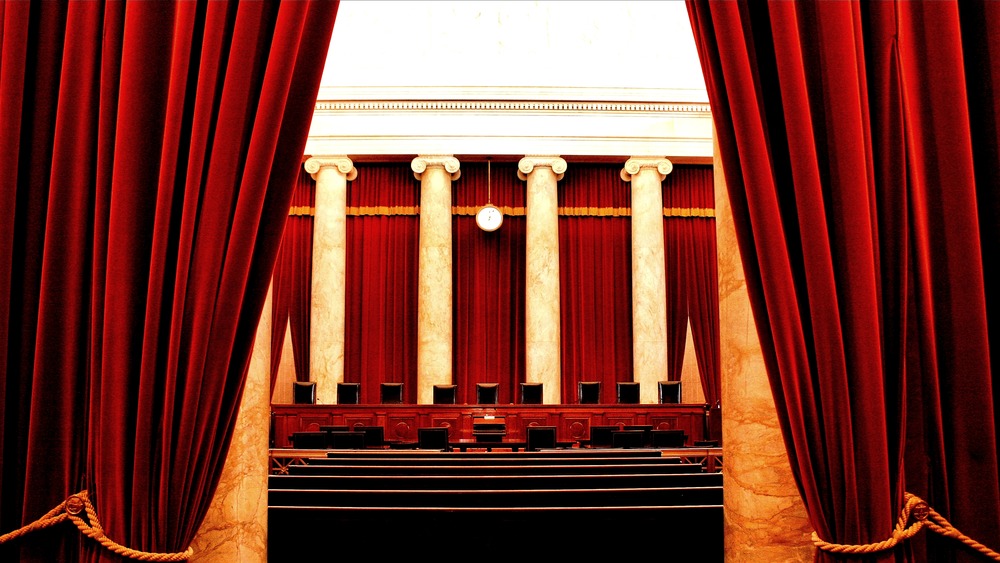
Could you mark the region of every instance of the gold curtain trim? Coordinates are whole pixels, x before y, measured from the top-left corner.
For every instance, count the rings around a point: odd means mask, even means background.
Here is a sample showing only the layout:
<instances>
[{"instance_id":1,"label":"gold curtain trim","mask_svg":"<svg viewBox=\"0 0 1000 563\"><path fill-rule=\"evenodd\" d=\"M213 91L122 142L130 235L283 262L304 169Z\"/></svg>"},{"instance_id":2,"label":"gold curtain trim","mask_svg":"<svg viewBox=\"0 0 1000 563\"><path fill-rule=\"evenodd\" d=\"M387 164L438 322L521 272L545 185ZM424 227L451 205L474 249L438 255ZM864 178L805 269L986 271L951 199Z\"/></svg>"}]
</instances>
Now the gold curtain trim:
<instances>
[{"instance_id":1,"label":"gold curtain trim","mask_svg":"<svg viewBox=\"0 0 1000 563\"><path fill-rule=\"evenodd\" d=\"M559 207L558 212L561 216L594 217L631 217L631 208L623 207ZM347 208L347 215L351 216L374 215L420 215L419 206L353 206ZM715 211L711 208L673 208L663 208L663 217L680 218L692 217L697 218L715 218ZM474 216L482 206L452 206L452 214L462 216ZM525 207L497 206L505 216L525 216ZM314 215L314 208L307 207L292 207L289 215Z\"/></svg>"},{"instance_id":2,"label":"gold curtain trim","mask_svg":"<svg viewBox=\"0 0 1000 563\"><path fill-rule=\"evenodd\" d=\"M346 215L351 216L383 216L406 215L419 215L420 211L419 206L349 206L346 211Z\"/></svg>"},{"instance_id":3,"label":"gold curtain trim","mask_svg":"<svg viewBox=\"0 0 1000 563\"><path fill-rule=\"evenodd\" d=\"M452 206L452 214L462 216L475 216L482 206ZM523 207L497 206L505 216L525 216L525 208Z\"/></svg>"},{"instance_id":4,"label":"gold curtain trim","mask_svg":"<svg viewBox=\"0 0 1000 563\"><path fill-rule=\"evenodd\" d=\"M707 218L715 218L715 210L712 208L674 208L664 208L663 213L665 217L684 217Z\"/></svg>"},{"instance_id":5,"label":"gold curtain trim","mask_svg":"<svg viewBox=\"0 0 1000 563\"><path fill-rule=\"evenodd\" d=\"M315 208L308 206L294 206L289 209L289 216L309 216L311 217L315 215Z\"/></svg>"}]
</instances>

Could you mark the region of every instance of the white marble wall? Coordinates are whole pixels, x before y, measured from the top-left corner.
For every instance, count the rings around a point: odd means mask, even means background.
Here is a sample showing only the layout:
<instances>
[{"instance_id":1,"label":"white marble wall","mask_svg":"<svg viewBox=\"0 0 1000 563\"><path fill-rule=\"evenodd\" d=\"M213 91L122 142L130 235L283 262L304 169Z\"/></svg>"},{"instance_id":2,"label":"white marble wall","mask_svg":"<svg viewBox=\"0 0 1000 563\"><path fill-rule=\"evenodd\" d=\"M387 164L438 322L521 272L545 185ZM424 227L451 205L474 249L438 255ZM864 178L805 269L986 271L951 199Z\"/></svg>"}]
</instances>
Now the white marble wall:
<instances>
[{"instance_id":1,"label":"white marble wall","mask_svg":"<svg viewBox=\"0 0 1000 563\"><path fill-rule=\"evenodd\" d=\"M215 562L238 563L263 563L267 562L267 477L269 470L270 385L269 378L270 365L271 295L269 290L257 332L239 414L230 449L212 504L192 544L194 554L190 561L202 563Z\"/></svg>"},{"instance_id":2,"label":"white marble wall","mask_svg":"<svg viewBox=\"0 0 1000 563\"><path fill-rule=\"evenodd\" d=\"M811 531L802 502L794 482L778 422L750 304L721 162L717 157L715 169L715 190L720 302L722 427L725 489L724 496L726 561L735 563L810 562L814 559Z\"/></svg>"}]
</instances>

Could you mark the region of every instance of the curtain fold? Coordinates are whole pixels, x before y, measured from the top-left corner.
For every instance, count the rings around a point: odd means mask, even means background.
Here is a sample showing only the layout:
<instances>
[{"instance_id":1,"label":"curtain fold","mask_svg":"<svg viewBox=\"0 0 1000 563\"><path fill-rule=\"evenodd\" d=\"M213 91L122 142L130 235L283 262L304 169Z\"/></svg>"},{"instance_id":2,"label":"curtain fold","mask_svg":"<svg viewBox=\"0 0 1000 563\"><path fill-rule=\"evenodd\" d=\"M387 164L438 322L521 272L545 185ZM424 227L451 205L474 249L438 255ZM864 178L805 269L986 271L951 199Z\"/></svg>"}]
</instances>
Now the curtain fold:
<instances>
[{"instance_id":1,"label":"curtain fold","mask_svg":"<svg viewBox=\"0 0 1000 563\"><path fill-rule=\"evenodd\" d=\"M358 167L358 177L347 185L347 220L345 340L345 381L361 383L362 402L379 403L380 387L383 382L404 383L404 401L415 404L417 395L417 312L420 183L415 179L409 163L372 164Z\"/></svg>"},{"instance_id":2,"label":"curtain fold","mask_svg":"<svg viewBox=\"0 0 1000 563\"><path fill-rule=\"evenodd\" d=\"M663 182L664 232L668 305L667 310L668 380L680 380L685 350L688 323L690 323L695 353L706 403L715 407L720 399L721 387L718 277L716 235L714 213L714 174L711 166L676 165Z\"/></svg>"},{"instance_id":3,"label":"curtain fold","mask_svg":"<svg viewBox=\"0 0 1000 563\"><path fill-rule=\"evenodd\" d=\"M577 403L577 382L582 381L601 381L601 403L616 403L616 382L633 380L631 221L630 217L631 185L620 178L620 166L605 164L578 164L560 183L558 196L560 212L559 231L562 402Z\"/></svg>"},{"instance_id":4,"label":"curtain fold","mask_svg":"<svg viewBox=\"0 0 1000 563\"><path fill-rule=\"evenodd\" d=\"M301 168L295 182L291 205L272 277L272 320L270 382L272 395L278 374L286 331L290 324L294 366L296 381L310 381L309 360L311 306L313 230L314 226L315 184L308 172Z\"/></svg>"},{"instance_id":5,"label":"curtain fold","mask_svg":"<svg viewBox=\"0 0 1000 563\"><path fill-rule=\"evenodd\" d=\"M907 491L920 496L962 532L994 549L1000 548L1000 487L998 483L996 391L991 363L996 357L996 262L997 230L997 213L997 81L1000 71L996 34L1000 5L990 2L724 2L688 0L688 8L708 88L752 306L790 462L813 527L821 540L853 546L888 539ZM955 540L923 536L895 550L870 556L866 560L973 561L978 557ZM817 560L836 559L820 550Z\"/></svg>"},{"instance_id":6,"label":"curtain fold","mask_svg":"<svg viewBox=\"0 0 1000 563\"><path fill-rule=\"evenodd\" d=\"M183 551L190 544L212 499L233 430L256 327L263 306L305 141L338 2L204 2L4 2L0 80L2 206L0 212L0 313L4 314L0 338L3 443L0 461L0 532L8 532L42 516L72 493L87 489L109 538L132 549L158 553ZM14 560L116 560L120 558L72 528L59 526L0 547L0 558Z\"/></svg>"},{"instance_id":7,"label":"curtain fold","mask_svg":"<svg viewBox=\"0 0 1000 563\"><path fill-rule=\"evenodd\" d=\"M453 191L453 261L454 312L453 382L458 385L457 403L476 403L476 382L499 382L498 399L500 404L517 403L519 383L525 381L525 343L524 339L525 301L525 207L526 191L517 174L517 163L463 163L460 183ZM506 214L502 226L495 232L484 232L476 225L475 212L489 200ZM487 171L492 178L487 182Z\"/></svg>"}]
</instances>

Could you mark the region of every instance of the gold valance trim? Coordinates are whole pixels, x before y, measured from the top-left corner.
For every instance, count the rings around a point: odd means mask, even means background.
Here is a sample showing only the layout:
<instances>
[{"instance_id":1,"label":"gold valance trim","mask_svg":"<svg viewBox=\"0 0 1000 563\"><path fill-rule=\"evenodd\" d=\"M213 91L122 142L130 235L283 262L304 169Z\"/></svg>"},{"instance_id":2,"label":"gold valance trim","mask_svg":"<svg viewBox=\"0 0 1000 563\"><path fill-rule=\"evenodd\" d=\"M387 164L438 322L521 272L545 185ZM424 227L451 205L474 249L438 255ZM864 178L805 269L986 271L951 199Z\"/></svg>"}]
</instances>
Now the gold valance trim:
<instances>
[{"instance_id":1,"label":"gold valance trim","mask_svg":"<svg viewBox=\"0 0 1000 563\"><path fill-rule=\"evenodd\" d=\"M631 209L626 207L560 207L557 212L560 216L583 217L631 217ZM346 215L351 216L400 215L419 215L420 211L419 206L353 206L347 208ZM711 208L684 208L672 207L663 209L663 216L669 218L715 218L715 211ZM452 214L462 216L475 216L481 206L452 206ZM502 213L506 216L524 216L526 212L524 207L498 206ZM289 215L314 215L314 208L308 207L292 207Z\"/></svg>"},{"instance_id":2,"label":"gold valance trim","mask_svg":"<svg viewBox=\"0 0 1000 563\"><path fill-rule=\"evenodd\" d=\"M418 206L349 206L346 211L346 215L350 216L405 215L419 215L420 210Z\"/></svg>"},{"instance_id":3,"label":"gold valance trim","mask_svg":"<svg viewBox=\"0 0 1000 563\"><path fill-rule=\"evenodd\" d=\"M712 208L679 208L673 207L671 208L664 208L663 213L665 217L683 217L706 218L715 218L715 210Z\"/></svg>"},{"instance_id":4,"label":"gold valance trim","mask_svg":"<svg viewBox=\"0 0 1000 563\"><path fill-rule=\"evenodd\" d=\"M315 215L315 208L308 206L294 206L289 209L289 216L310 216L310 217Z\"/></svg>"}]
</instances>

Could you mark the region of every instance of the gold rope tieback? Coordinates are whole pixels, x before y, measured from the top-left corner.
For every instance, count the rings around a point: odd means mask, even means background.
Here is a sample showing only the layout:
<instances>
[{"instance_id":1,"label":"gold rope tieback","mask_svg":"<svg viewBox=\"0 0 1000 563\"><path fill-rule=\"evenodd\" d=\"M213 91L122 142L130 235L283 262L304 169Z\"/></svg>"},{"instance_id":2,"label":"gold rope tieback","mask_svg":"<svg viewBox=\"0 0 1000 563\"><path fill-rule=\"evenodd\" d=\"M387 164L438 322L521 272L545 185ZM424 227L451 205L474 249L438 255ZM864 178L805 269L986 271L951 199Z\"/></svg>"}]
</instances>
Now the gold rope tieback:
<instances>
[{"instance_id":1,"label":"gold rope tieback","mask_svg":"<svg viewBox=\"0 0 1000 563\"><path fill-rule=\"evenodd\" d=\"M92 504L87 491L83 491L71 496L36 521L12 532L0 536L0 544L20 537L30 532L50 527L69 519L85 535L93 539L114 553L134 559L144 561L186 561L192 557L194 550L190 547L183 552L173 553L153 553L134 550L116 543L105 535ZM80 513L86 511L87 521L80 517Z\"/></svg>"},{"instance_id":2,"label":"gold rope tieback","mask_svg":"<svg viewBox=\"0 0 1000 563\"><path fill-rule=\"evenodd\" d=\"M925 527L944 536L956 539L976 550L987 557L1000 562L1000 554L963 534L956 529L943 517L928 505L925 501L910 493L905 493L903 507L896 525L890 538L876 543L857 545L837 544L824 541L813 531L812 542L820 549L831 553L844 554L869 554L893 548L902 541L912 537ZM913 524L908 524L912 516Z\"/></svg>"}]
</instances>

